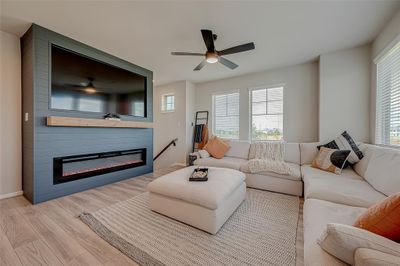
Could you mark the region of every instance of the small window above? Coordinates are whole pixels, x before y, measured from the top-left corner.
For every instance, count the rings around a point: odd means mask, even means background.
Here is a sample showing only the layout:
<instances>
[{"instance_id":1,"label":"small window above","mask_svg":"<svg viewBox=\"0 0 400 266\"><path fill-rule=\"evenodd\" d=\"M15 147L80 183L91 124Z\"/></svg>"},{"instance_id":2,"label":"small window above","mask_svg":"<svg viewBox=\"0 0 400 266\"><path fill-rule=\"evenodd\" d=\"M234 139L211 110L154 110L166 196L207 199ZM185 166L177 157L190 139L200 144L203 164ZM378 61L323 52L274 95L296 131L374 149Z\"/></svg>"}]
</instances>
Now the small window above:
<instances>
[{"instance_id":1,"label":"small window above","mask_svg":"<svg viewBox=\"0 0 400 266\"><path fill-rule=\"evenodd\" d=\"M175 110L175 99L174 94L164 94L162 97L162 104L161 108L162 112L174 112Z\"/></svg>"}]
</instances>

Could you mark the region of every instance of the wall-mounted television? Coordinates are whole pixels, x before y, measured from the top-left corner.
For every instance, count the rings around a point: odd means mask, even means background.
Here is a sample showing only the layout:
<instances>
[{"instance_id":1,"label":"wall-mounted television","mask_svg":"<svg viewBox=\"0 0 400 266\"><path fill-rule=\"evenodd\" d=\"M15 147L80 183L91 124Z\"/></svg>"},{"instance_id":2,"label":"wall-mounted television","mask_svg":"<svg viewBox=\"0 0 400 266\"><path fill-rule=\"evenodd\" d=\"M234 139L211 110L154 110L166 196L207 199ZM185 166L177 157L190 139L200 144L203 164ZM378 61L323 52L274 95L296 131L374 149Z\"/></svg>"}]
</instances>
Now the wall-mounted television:
<instances>
[{"instance_id":1,"label":"wall-mounted television","mask_svg":"<svg viewBox=\"0 0 400 266\"><path fill-rule=\"evenodd\" d=\"M91 112L105 114L109 113L141 117L146 117L146 77L132 72L88 57L60 47L52 44L51 55L51 109L86 112Z\"/></svg>"}]
</instances>

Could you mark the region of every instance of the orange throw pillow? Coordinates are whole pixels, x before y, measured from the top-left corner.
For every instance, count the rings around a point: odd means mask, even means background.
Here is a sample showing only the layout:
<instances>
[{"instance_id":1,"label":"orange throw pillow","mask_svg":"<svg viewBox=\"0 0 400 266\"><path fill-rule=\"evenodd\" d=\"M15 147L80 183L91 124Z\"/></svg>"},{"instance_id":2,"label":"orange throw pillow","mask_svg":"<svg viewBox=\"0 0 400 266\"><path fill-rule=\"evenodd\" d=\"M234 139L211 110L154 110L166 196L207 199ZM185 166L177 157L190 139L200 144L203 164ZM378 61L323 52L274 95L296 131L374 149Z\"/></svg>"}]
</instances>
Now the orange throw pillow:
<instances>
[{"instance_id":1,"label":"orange throw pillow","mask_svg":"<svg viewBox=\"0 0 400 266\"><path fill-rule=\"evenodd\" d=\"M354 226L361 228L390 239L399 243L400 239L400 192L399 192L374 205L369 208L355 221Z\"/></svg>"},{"instance_id":2,"label":"orange throw pillow","mask_svg":"<svg viewBox=\"0 0 400 266\"><path fill-rule=\"evenodd\" d=\"M228 144L217 137L211 137L203 149L207 151L209 154L215 158L219 159L223 158L226 153L230 148L229 144Z\"/></svg>"}]
</instances>

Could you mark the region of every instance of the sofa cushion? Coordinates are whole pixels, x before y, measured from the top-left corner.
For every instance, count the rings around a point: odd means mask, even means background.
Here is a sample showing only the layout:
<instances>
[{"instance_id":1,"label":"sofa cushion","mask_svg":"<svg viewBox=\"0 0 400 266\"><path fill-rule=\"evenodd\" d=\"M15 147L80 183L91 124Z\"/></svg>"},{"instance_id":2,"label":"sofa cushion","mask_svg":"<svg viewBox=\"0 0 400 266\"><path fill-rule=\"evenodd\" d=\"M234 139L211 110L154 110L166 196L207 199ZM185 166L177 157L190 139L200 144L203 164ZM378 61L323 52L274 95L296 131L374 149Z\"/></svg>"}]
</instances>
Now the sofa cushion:
<instances>
[{"instance_id":1,"label":"sofa cushion","mask_svg":"<svg viewBox=\"0 0 400 266\"><path fill-rule=\"evenodd\" d=\"M328 172L320 170L321 169L314 168L310 165L303 165L301 166L301 170L302 176L304 181L316 178L335 178L342 177L350 179L362 180L364 179L360 176L353 170L351 168L343 169L340 175L339 176L333 173Z\"/></svg>"},{"instance_id":2,"label":"sofa cushion","mask_svg":"<svg viewBox=\"0 0 400 266\"><path fill-rule=\"evenodd\" d=\"M281 178L292 180L301 180L301 176L300 165L293 163L287 163L291 169L291 171L292 175L284 175L276 173L270 171L266 171L258 172L255 174L260 175L271 176ZM247 162L240 167L240 170L245 173L251 173L251 172L247 164Z\"/></svg>"},{"instance_id":3,"label":"sofa cushion","mask_svg":"<svg viewBox=\"0 0 400 266\"><path fill-rule=\"evenodd\" d=\"M231 193L237 188L244 183L245 177L244 173L231 169L214 168L210 166L208 174L210 178L207 182L197 183L199 182L191 182L188 180L195 167L194 166L178 170L165 175L149 183L147 187L150 192L202 206L206 208L214 210L218 208Z\"/></svg>"},{"instance_id":4,"label":"sofa cushion","mask_svg":"<svg viewBox=\"0 0 400 266\"><path fill-rule=\"evenodd\" d=\"M276 192L292 195L299 196L303 196L303 183L299 180L292 180L279 177L275 177L268 175L262 175L256 174L246 173L246 179L245 181L248 187Z\"/></svg>"},{"instance_id":5,"label":"sofa cushion","mask_svg":"<svg viewBox=\"0 0 400 266\"><path fill-rule=\"evenodd\" d=\"M392 265L390 266L400 265L400 257L398 256L391 255L386 253L371 249L365 248L358 248L356 251L354 256L355 266L387 266Z\"/></svg>"},{"instance_id":6,"label":"sofa cushion","mask_svg":"<svg viewBox=\"0 0 400 266\"><path fill-rule=\"evenodd\" d=\"M225 155L227 157L232 157L244 159L248 159L249 155L250 144L248 141L230 140L229 141L230 148Z\"/></svg>"},{"instance_id":7,"label":"sofa cushion","mask_svg":"<svg viewBox=\"0 0 400 266\"><path fill-rule=\"evenodd\" d=\"M300 164L300 150L299 143L285 143L285 148L284 161L292 163ZM253 145L251 146L250 147L248 159L254 159L255 157L255 152L254 145Z\"/></svg>"},{"instance_id":8,"label":"sofa cushion","mask_svg":"<svg viewBox=\"0 0 400 266\"><path fill-rule=\"evenodd\" d=\"M202 158L195 161L196 165L212 167L218 167L239 170L243 164L247 163L248 160L232 157L224 157L220 159L212 158L214 157L210 157L208 158Z\"/></svg>"},{"instance_id":9,"label":"sofa cushion","mask_svg":"<svg viewBox=\"0 0 400 266\"><path fill-rule=\"evenodd\" d=\"M400 191L400 150L392 149L375 146L367 148L372 150L369 160L367 169L366 169L364 178L377 190L383 193L388 196Z\"/></svg>"},{"instance_id":10,"label":"sofa cushion","mask_svg":"<svg viewBox=\"0 0 400 266\"><path fill-rule=\"evenodd\" d=\"M364 177L373 151L373 149L371 148L373 145L362 143L359 145L359 149L362 151L363 155L363 158L357 163L353 165L353 169L355 170L357 174L363 177Z\"/></svg>"},{"instance_id":11,"label":"sofa cushion","mask_svg":"<svg viewBox=\"0 0 400 266\"><path fill-rule=\"evenodd\" d=\"M299 143L286 143L285 146L285 154L284 159L287 163L288 162L300 165L300 148Z\"/></svg>"},{"instance_id":12,"label":"sofa cushion","mask_svg":"<svg viewBox=\"0 0 400 266\"><path fill-rule=\"evenodd\" d=\"M317 155L318 154L318 150L317 146L318 146L322 143L316 142L312 142L314 143L300 143L300 161L301 165L310 164L311 164L314 159Z\"/></svg>"},{"instance_id":13,"label":"sofa cushion","mask_svg":"<svg viewBox=\"0 0 400 266\"><path fill-rule=\"evenodd\" d=\"M340 177L336 176L336 178L319 178L307 179L304 183L305 197L306 199L311 198L323 200L352 206L365 207L369 207L386 198L386 196L376 190L364 180L349 179L345 177Z\"/></svg>"},{"instance_id":14,"label":"sofa cushion","mask_svg":"<svg viewBox=\"0 0 400 266\"><path fill-rule=\"evenodd\" d=\"M304 204L303 213L304 211L304 264L311 266L328 265L332 266L341 265L346 265L338 259L324 251L319 245L317 241L326 227L327 223L340 223L350 225L356 220L358 216L366 210L365 208L355 207L330 202L316 199L307 199Z\"/></svg>"},{"instance_id":15,"label":"sofa cushion","mask_svg":"<svg viewBox=\"0 0 400 266\"><path fill-rule=\"evenodd\" d=\"M351 265L354 265L354 254L358 248L369 248L400 257L400 244L399 244L384 237L359 228L343 224L333 223L329 223L318 241L318 242L323 249L332 255Z\"/></svg>"}]
</instances>

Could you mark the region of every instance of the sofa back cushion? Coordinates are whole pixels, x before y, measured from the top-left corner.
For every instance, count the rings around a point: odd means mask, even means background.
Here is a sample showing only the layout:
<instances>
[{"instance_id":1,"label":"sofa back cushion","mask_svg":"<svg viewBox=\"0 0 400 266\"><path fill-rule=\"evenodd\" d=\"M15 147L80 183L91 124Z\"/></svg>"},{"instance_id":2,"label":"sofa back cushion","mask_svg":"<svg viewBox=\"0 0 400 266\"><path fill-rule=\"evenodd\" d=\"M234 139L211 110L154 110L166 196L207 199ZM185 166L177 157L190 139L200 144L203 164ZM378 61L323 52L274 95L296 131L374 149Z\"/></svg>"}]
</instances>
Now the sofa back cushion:
<instances>
[{"instance_id":1,"label":"sofa back cushion","mask_svg":"<svg viewBox=\"0 0 400 266\"><path fill-rule=\"evenodd\" d=\"M298 164L300 165L300 150L299 143L286 143L285 146L285 155L284 159L286 163L287 162Z\"/></svg>"},{"instance_id":2,"label":"sofa back cushion","mask_svg":"<svg viewBox=\"0 0 400 266\"><path fill-rule=\"evenodd\" d=\"M353 165L353 168L357 174L364 178L365 174L365 173L368 167L369 161L371 157L373 150L373 145L369 144L361 143L359 146L360 151L362 152L364 157L357 163Z\"/></svg>"},{"instance_id":3,"label":"sofa back cushion","mask_svg":"<svg viewBox=\"0 0 400 266\"><path fill-rule=\"evenodd\" d=\"M228 141L230 148L225 155L225 156L230 157L232 157L244 159L248 160L249 154L250 145L249 141L231 140Z\"/></svg>"},{"instance_id":4,"label":"sofa back cushion","mask_svg":"<svg viewBox=\"0 0 400 266\"><path fill-rule=\"evenodd\" d=\"M365 180L370 184L377 190L382 193L388 196L400 191L400 150L387 148L376 146L371 146L366 148L371 150L366 153L371 153L369 159L367 168L364 175Z\"/></svg>"},{"instance_id":5,"label":"sofa back cushion","mask_svg":"<svg viewBox=\"0 0 400 266\"><path fill-rule=\"evenodd\" d=\"M317 146L321 145L321 143L319 142L313 142L311 143L300 143L300 161L301 165L311 164L314 159L317 155L318 154L318 150Z\"/></svg>"},{"instance_id":6,"label":"sofa back cushion","mask_svg":"<svg viewBox=\"0 0 400 266\"><path fill-rule=\"evenodd\" d=\"M284 161L287 162L298 164L300 164L300 152L299 143L285 143L285 150ZM252 146L250 146L249 157L248 159L254 159L255 157L255 152L254 145Z\"/></svg>"}]
</instances>

